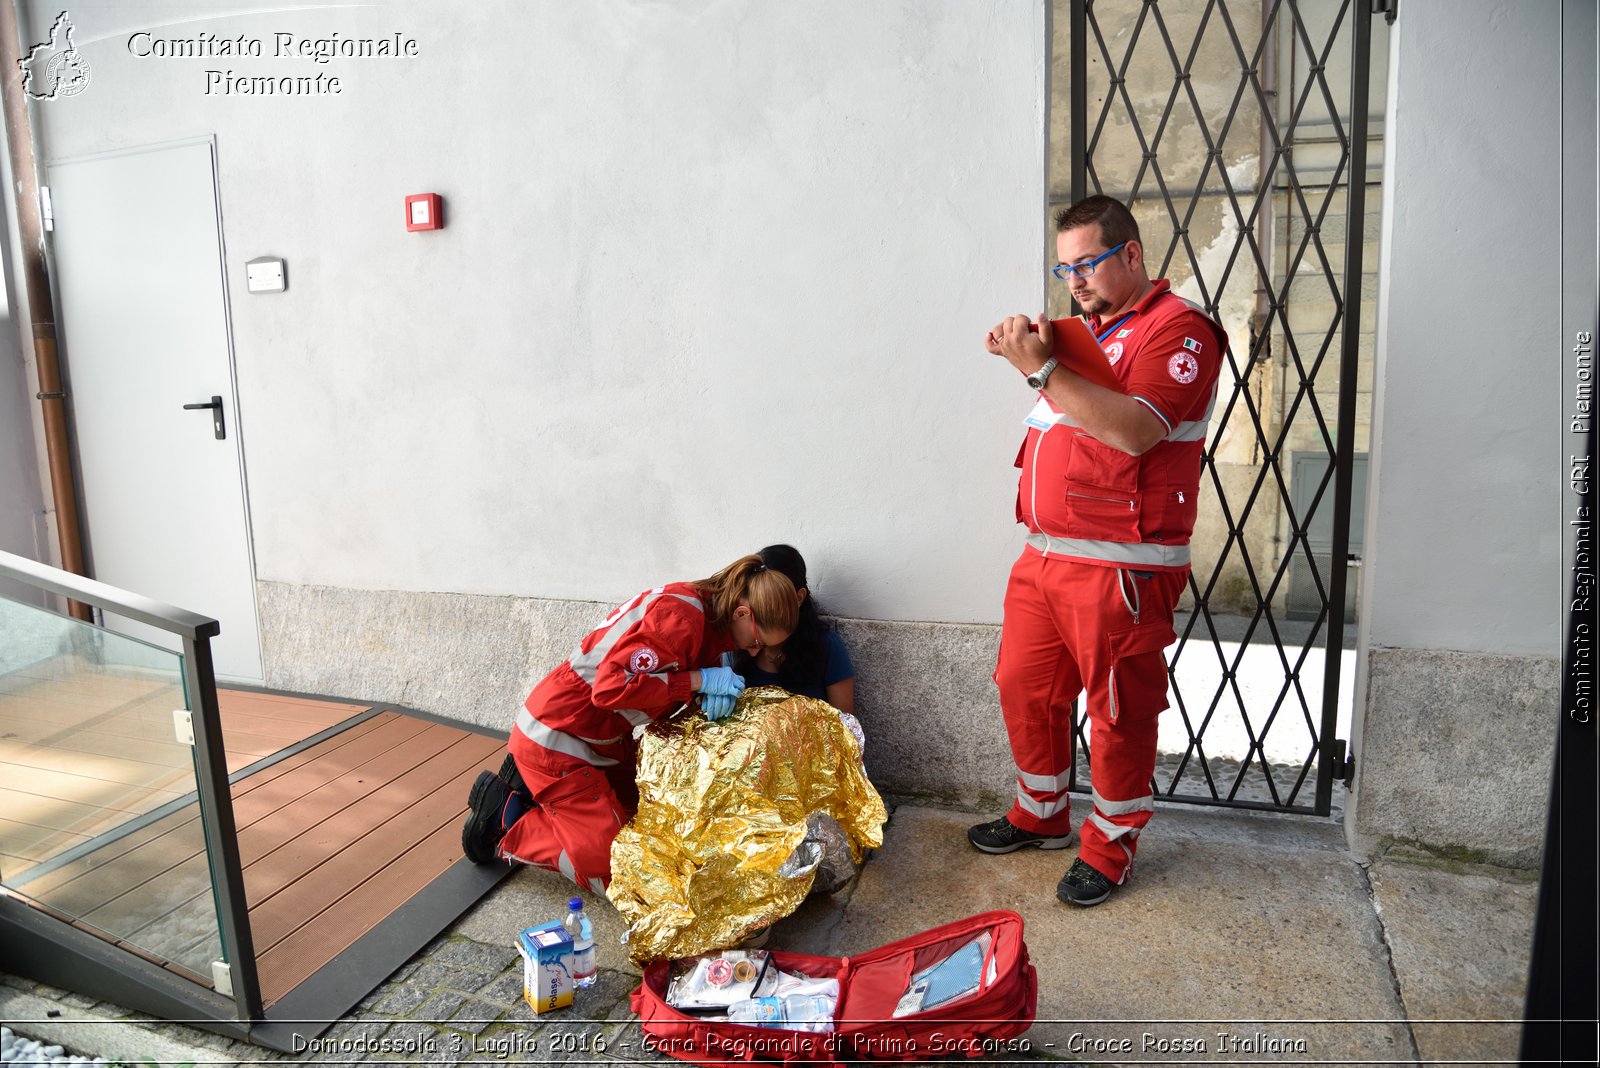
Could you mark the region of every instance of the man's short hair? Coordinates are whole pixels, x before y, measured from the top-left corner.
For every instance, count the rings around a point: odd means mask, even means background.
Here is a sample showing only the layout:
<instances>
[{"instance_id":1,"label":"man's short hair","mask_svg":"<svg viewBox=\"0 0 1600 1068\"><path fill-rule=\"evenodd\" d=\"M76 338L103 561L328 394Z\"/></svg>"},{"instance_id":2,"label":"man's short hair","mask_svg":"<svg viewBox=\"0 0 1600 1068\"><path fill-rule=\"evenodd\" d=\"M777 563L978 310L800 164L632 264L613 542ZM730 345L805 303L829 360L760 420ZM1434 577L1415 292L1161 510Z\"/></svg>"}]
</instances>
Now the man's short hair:
<instances>
[{"instance_id":1,"label":"man's short hair","mask_svg":"<svg viewBox=\"0 0 1600 1068\"><path fill-rule=\"evenodd\" d=\"M1103 243L1109 248L1130 241L1142 241L1137 223L1133 215L1123 203L1110 197L1096 194L1085 198L1058 213L1055 218L1057 232L1063 232L1098 223Z\"/></svg>"}]
</instances>

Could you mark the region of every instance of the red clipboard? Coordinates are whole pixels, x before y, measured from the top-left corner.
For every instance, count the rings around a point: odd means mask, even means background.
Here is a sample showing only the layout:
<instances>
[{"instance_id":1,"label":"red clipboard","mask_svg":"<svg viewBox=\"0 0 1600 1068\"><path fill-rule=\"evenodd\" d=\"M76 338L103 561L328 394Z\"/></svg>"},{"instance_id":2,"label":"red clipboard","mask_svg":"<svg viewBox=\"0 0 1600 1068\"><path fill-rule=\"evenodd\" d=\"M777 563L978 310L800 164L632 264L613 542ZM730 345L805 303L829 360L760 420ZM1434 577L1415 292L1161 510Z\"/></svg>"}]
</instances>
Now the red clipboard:
<instances>
[{"instance_id":1,"label":"red clipboard","mask_svg":"<svg viewBox=\"0 0 1600 1068\"><path fill-rule=\"evenodd\" d=\"M1052 319L1052 354L1059 363L1095 383L1120 393L1125 392L1103 350L1081 318ZM1029 324L1030 331L1037 332L1037 324Z\"/></svg>"}]
</instances>

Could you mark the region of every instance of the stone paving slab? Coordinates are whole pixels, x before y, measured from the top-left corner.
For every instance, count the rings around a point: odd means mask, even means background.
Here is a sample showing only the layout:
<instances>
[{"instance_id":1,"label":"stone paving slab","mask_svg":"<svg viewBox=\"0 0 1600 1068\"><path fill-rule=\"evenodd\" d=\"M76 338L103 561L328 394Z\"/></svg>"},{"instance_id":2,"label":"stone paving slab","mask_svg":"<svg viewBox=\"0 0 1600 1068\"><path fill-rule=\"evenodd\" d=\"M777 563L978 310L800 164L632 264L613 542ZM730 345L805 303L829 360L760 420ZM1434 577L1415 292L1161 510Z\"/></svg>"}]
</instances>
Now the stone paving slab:
<instances>
[{"instance_id":1,"label":"stone paving slab","mask_svg":"<svg viewBox=\"0 0 1600 1068\"><path fill-rule=\"evenodd\" d=\"M1371 864L1371 881L1405 1005L1424 1064L1484 1059L1514 1061L1518 1056L1538 887L1534 874L1506 871L1490 874L1422 860L1383 858Z\"/></svg>"},{"instance_id":2,"label":"stone paving slab","mask_svg":"<svg viewBox=\"0 0 1600 1068\"><path fill-rule=\"evenodd\" d=\"M1411 1061L1415 1054L1362 868L1333 824L1262 820L1174 807L1163 808L1142 840L1134 880L1096 909L1074 909L1055 900L1054 887L1077 851L1028 849L996 858L978 854L964 840L969 814L921 808L896 811L882 849L863 873L839 930L838 949L854 953L945 921L995 907L1020 912L1040 981L1038 1021L1027 1037L1034 1051L1107 1064L1150 1063L1154 1060Z\"/></svg>"}]
</instances>

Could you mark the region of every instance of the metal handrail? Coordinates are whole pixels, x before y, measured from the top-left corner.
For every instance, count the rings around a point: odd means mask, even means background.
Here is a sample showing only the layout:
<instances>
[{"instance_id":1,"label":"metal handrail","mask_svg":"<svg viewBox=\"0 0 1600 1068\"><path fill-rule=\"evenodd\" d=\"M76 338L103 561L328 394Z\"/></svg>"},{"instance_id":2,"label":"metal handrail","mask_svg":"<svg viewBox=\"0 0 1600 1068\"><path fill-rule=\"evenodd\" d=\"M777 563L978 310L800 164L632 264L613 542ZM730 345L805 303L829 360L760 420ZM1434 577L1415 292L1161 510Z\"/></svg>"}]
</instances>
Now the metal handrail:
<instances>
[{"instance_id":1,"label":"metal handrail","mask_svg":"<svg viewBox=\"0 0 1600 1068\"><path fill-rule=\"evenodd\" d=\"M27 585L121 615L185 638L194 639L214 637L220 633L220 623L215 619L27 559L8 552L0 551L0 577L15 579Z\"/></svg>"},{"instance_id":2,"label":"metal handrail","mask_svg":"<svg viewBox=\"0 0 1600 1068\"><path fill-rule=\"evenodd\" d=\"M224 748L210 640L221 632L218 620L0 550L0 577L118 614L175 635L182 641L185 684L192 716L197 788L209 864L218 907L219 928L234 1005L241 1022L262 1019L263 1007L247 905Z\"/></svg>"}]
</instances>

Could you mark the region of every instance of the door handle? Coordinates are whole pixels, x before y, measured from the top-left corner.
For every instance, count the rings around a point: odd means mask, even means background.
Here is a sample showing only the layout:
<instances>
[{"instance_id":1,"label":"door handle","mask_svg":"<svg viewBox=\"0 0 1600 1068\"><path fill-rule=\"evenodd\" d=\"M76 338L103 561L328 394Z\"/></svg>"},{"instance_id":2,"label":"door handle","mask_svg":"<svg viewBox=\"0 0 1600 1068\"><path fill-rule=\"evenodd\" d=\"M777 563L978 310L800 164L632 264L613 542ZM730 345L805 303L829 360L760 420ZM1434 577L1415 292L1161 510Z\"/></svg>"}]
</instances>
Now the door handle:
<instances>
[{"instance_id":1,"label":"door handle","mask_svg":"<svg viewBox=\"0 0 1600 1068\"><path fill-rule=\"evenodd\" d=\"M223 398L219 395L212 395L210 402L183 404L184 410L212 410L213 420L214 437L218 440L224 440L226 436L223 407Z\"/></svg>"}]
</instances>

